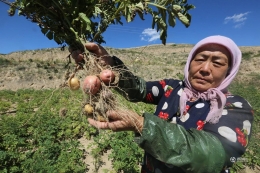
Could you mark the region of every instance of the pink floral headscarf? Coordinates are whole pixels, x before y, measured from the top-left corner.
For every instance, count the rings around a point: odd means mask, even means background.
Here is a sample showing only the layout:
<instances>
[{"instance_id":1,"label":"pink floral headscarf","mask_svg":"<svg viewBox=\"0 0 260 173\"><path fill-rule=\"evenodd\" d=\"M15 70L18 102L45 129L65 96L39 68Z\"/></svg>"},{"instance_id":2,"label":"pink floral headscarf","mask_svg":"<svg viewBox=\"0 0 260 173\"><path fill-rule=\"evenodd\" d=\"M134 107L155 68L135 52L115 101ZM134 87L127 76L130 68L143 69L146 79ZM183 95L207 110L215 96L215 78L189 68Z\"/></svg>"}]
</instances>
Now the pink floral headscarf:
<instances>
[{"instance_id":1,"label":"pink floral headscarf","mask_svg":"<svg viewBox=\"0 0 260 173\"><path fill-rule=\"evenodd\" d=\"M214 124L218 122L222 115L223 108L226 102L226 97L225 95L228 91L228 87L232 81L235 77L239 69L240 64L242 55L240 50L236 44L229 38L222 36L216 35L218 36L213 36L207 37L198 42L193 48L190 53L188 57L187 62L184 69L185 81L184 81L186 86L180 98L180 108L181 114L185 109L186 101L193 97L200 98L204 100L209 100L211 105L210 107L210 111L206 119L206 122L212 123ZM195 55L195 53L198 49L199 48L207 44L213 44L211 43L221 45L227 48L229 51L231 55L231 59L232 59L230 68L228 76L226 77L218 87L209 89L205 92L202 93L195 90L191 85L188 79L190 63Z\"/></svg>"}]
</instances>

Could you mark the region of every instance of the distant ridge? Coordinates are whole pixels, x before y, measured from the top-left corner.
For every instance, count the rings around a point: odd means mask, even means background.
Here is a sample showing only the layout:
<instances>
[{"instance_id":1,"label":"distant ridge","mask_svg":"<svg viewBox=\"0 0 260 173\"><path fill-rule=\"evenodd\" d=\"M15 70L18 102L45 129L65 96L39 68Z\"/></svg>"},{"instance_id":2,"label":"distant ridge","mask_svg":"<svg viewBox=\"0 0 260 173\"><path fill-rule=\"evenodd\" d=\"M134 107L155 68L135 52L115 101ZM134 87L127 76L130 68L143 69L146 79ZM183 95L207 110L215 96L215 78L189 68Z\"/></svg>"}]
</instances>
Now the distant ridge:
<instances>
[{"instance_id":1,"label":"distant ridge","mask_svg":"<svg viewBox=\"0 0 260 173\"><path fill-rule=\"evenodd\" d=\"M193 44L185 43L177 43L179 44L175 43L166 43L166 45L160 44L152 44L141 46L134 47L124 48L113 48L116 49L134 49L139 48L150 47L159 46L163 46L178 45L182 45L193 46ZM105 45L104 47L106 47Z\"/></svg>"}]
</instances>

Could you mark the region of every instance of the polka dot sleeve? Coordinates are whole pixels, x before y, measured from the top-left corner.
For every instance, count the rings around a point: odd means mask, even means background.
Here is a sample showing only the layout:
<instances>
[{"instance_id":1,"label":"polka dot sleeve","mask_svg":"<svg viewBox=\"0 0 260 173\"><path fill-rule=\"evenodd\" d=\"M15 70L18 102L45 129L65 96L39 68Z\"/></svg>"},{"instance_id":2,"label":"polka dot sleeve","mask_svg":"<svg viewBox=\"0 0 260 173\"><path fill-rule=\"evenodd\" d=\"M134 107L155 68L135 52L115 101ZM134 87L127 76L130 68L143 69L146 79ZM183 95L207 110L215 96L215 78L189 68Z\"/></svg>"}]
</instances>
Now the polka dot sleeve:
<instances>
[{"instance_id":1,"label":"polka dot sleeve","mask_svg":"<svg viewBox=\"0 0 260 173\"><path fill-rule=\"evenodd\" d=\"M157 81L152 81L146 82L146 96L144 102L148 103L152 103L153 104L158 105L158 104L162 98L163 97L169 97L169 96L175 87L180 85L180 81L178 80L168 79L165 79Z\"/></svg>"},{"instance_id":2,"label":"polka dot sleeve","mask_svg":"<svg viewBox=\"0 0 260 173\"><path fill-rule=\"evenodd\" d=\"M253 117L253 113L252 109L250 105L246 100L239 96L235 96L227 96L227 101L223 111L222 116L217 124L208 124L210 123L205 124L204 130L211 133L217 137L221 142L225 150L227 158L226 159L226 166L231 166L239 158L243 155L248 145L251 134L252 128Z\"/></svg>"}]
</instances>

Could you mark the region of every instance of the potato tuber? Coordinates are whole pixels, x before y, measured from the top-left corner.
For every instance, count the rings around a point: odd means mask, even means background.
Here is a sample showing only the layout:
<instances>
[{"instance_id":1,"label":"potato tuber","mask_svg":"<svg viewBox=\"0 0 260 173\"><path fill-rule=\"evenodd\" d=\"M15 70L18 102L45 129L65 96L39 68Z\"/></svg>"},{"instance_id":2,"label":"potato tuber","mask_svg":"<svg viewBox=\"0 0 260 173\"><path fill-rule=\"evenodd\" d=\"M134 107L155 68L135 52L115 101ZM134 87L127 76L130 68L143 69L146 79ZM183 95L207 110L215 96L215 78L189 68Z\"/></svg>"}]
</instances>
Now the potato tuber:
<instances>
[{"instance_id":1,"label":"potato tuber","mask_svg":"<svg viewBox=\"0 0 260 173\"><path fill-rule=\"evenodd\" d=\"M84 79L83 86L83 91L86 93L95 95L100 89L101 87L101 83L100 79L96 76L92 75L93 76L88 76Z\"/></svg>"},{"instance_id":2,"label":"potato tuber","mask_svg":"<svg viewBox=\"0 0 260 173\"><path fill-rule=\"evenodd\" d=\"M115 78L115 75L112 70L107 69L102 71L101 71L100 75L100 79L107 85L113 82L114 82Z\"/></svg>"},{"instance_id":3,"label":"potato tuber","mask_svg":"<svg viewBox=\"0 0 260 173\"><path fill-rule=\"evenodd\" d=\"M94 111L93 105L92 107L90 104L86 104L84 108L85 112L88 114L92 114Z\"/></svg>"},{"instance_id":4,"label":"potato tuber","mask_svg":"<svg viewBox=\"0 0 260 173\"><path fill-rule=\"evenodd\" d=\"M74 77L72 78L71 78L68 80L68 84L71 90L78 90L80 87L80 82L78 78Z\"/></svg>"}]
</instances>

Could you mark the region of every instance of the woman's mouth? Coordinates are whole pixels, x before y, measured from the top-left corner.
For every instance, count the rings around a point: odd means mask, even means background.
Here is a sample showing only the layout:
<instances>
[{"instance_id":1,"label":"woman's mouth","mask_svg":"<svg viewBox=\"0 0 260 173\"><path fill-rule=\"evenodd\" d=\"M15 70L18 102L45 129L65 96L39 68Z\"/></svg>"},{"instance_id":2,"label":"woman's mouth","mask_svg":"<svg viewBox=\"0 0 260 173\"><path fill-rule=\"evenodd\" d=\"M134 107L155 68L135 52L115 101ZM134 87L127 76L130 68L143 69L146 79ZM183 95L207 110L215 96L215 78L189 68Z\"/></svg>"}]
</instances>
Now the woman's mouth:
<instances>
[{"instance_id":1,"label":"woman's mouth","mask_svg":"<svg viewBox=\"0 0 260 173\"><path fill-rule=\"evenodd\" d=\"M203 82L202 83L208 82L208 80L204 78L197 78L195 79L199 82Z\"/></svg>"}]
</instances>

